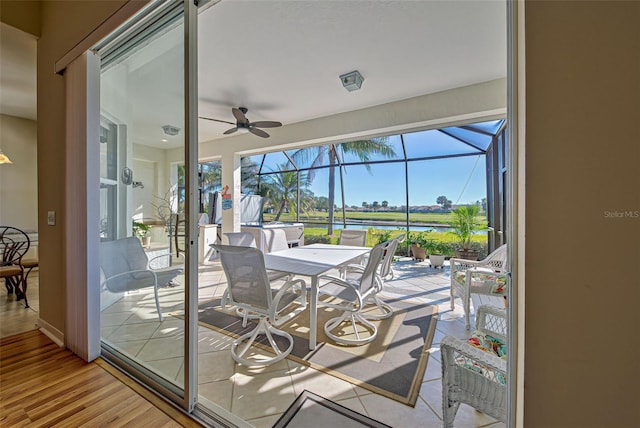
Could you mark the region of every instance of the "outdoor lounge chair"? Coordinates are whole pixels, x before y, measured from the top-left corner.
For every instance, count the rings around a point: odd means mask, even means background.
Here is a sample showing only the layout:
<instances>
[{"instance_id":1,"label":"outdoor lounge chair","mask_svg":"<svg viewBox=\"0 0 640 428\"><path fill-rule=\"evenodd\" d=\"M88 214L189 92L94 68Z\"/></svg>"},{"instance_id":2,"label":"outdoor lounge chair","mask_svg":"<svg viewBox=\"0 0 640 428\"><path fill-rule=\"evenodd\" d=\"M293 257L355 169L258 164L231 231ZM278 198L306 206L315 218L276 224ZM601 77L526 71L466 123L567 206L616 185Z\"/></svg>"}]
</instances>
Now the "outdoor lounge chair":
<instances>
[{"instance_id":1,"label":"outdoor lounge chair","mask_svg":"<svg viewBox=\"0 0 640 428\"><path fill-rule=\"evenodd\" d=\"M155 259L161 257L170 257L170 254L165 254L149 260L138 238L130 237L117 240L100 242L100 265L105 278L100 286L114 293L136 290L144 288L153 287L156 307L161 322L163 317L160 307L158 295L158 288L167 284L184 271L182 267L169 267L157 269L150 269L149 264Z\"/></svg>"},{"instance_id":2,"label":"outdoor lounge chair","mask_svg":"<svg viewBox=\"0 0 640 428\"><path fill-rule=\"evenodd\" d=\"M288 281L277 290L272 290L265 266L263 253L258 248L221 245L213 245L219 254L222 265L227 279L229 293L228 297L229 303L236 306L249 315L258 319L257 326L251 331L237 338L231 346L231 355L235 361L248 367L269 365L285 358L293 348L293 338L289 333L275 328L290 320L306 309L306 284L304 280L299 279ZM266 336L268 343L275 356L262 359L249 359L244 357L260 335ZM284 337L290 342L287 350L280 350L272 335Z\"/></svg>"},{"instance_id":3,"label":"outdoor lounge chair","mask_svg":"<svg viewBox=\"0 0 640 428\"><path fill-rule=\"evenodd\" d=\"M498 248L484 259L480 261L475 261L463 259L451 258L450 261L451 270L450 275L450 302L451 310L454 310L454 301L455 297L461 298L463 306L465 318L465 326L468 331L470 327L470 322L469 317L470 311L471 293L478 293L498 297L504 296L504 288L508 279L506 273L507 243Z\"/></svg>"},{"instance_id":4,"label":"outdoor lounge chair","mask_svg":"<svg viewBox=\"0 0 640 428\"><path fill-rule=\"evenodd\" d=\"M507 327L506 310L482 304L478 309L476 317L476 330L467 341L448 336L441 341L442 367L443 418L445 427L452 427L458 407L462 403L472 406L477 410L506 423L507 381L506 372L507 360Z\"/></svg>"}]
</instances>

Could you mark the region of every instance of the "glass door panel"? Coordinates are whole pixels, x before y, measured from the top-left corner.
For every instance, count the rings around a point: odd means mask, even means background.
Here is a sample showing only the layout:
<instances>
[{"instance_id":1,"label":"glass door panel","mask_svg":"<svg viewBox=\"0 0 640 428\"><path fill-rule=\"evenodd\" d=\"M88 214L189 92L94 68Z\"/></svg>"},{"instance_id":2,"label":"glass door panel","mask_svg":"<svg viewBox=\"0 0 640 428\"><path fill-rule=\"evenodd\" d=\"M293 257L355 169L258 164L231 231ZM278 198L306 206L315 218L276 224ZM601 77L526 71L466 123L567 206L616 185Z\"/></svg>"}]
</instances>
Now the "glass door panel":
<instances>
[{"instance_id":1,"label":"glass door panel","mask_svg":"<svg viewBox=\"0 0 640 428\"><path fill-rule=\"evenodd\" d=\"M182 4L168 2L136 26L144 39L126 34L98 51L102 58L101 81L101 112L103 127L101 134L101 185L99 190L101 205L101 228L100 261L102 273L101 304L101 335L103 346L107 353L150 378L161 388L172 391L179 397L184 395L185 327L184 319L185 299L185 252L176 252L175 237L185 227L176 227L176 220L186 218L184 204L178 204L178 184L179 168L185 166L185 118L184 25Z\"/></svg>"}]
</instances>

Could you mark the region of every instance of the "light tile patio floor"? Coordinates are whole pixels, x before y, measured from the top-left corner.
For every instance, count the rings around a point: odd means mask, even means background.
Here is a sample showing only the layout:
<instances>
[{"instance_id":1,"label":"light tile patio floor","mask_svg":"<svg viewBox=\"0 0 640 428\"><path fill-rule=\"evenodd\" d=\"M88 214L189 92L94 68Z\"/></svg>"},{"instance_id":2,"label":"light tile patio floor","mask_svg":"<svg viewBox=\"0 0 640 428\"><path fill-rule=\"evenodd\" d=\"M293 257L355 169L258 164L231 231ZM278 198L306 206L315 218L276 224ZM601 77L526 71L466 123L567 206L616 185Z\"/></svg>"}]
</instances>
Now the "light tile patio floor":
<instances>
[{"instance_id":1,"label":"light tile patio floor","mask_svg":"<svg viewBox=\"0 0 640 428\"><path fill-rule=\"evenodd\" d=\"M439 317L429 359L416 406L411 407L286 359L268 367L257 369L249 369L234 362L228 353L232 338L201 326L198 333L199 366L198 371L199 394L257 427L271 427L303 389L309 390L394 427L442 427L441 392L441 373L439 343L444 336L449 335L464 338L469 334L464 329L463 312L458 299L452 312L449 303L449 268L431 269L428 261L416 262L406 257L394 262L395 278L386 282L384 296L386 301L405 300L424 302L438 306ZM184 288L180 285L160 289L160 298L165 321L159 322L152 293L149 289L129 293L104 310L101 317L101 330L103 339L134 358L152 367L165 377L180 384L183 376L183 321L167 314L183 308ZM37 271L30 283L29 298L34 310L26 310L10 297L3 300L0 309L3 336L20 332L18 327L23 321L24 329L33 329L37 315ZM219 265L215 263L201 267L199 274L199 300L203 302L222 295L226 285L224 274ZM504 424L465 405L461 405L455 421L455 427L484 427L501 428Z\"/></svg>"}]
</instances>

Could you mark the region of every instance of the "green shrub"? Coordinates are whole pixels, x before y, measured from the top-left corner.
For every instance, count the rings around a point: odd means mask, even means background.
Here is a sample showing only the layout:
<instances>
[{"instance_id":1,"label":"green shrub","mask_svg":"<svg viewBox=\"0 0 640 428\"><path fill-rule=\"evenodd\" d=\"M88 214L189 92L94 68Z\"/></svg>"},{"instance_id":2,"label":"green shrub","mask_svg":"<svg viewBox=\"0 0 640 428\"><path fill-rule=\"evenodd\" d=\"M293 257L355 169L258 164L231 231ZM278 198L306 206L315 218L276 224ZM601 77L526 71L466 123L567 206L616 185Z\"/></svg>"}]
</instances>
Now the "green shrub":
<instances>
[{"instance_id":1,"label":"green shrub","mask_svg":"<svg viewBox=\"0 0 640 428\"><path fill-rule=\"evenodd\" d=\"M316 243L324 243L328 244L331 243L331 237L327 235L306 235L305 233L304 241L305 245L310 245Z\"/></svg>"}]
</instances>

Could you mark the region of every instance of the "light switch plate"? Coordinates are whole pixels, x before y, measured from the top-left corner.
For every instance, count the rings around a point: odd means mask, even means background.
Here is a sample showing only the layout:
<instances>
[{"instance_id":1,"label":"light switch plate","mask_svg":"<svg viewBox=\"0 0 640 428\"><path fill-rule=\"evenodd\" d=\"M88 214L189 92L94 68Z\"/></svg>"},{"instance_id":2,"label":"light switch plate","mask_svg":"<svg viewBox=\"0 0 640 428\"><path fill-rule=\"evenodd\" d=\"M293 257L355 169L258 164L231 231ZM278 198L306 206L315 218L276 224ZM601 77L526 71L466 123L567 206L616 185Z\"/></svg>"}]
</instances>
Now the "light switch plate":
<instances>
[{"instance_id":1,"label":"light switch plate","mask_svg":"<svg viewBox=\"0 0 640 428\"><path fill-rule=\"evenodd\" d=\"M48 225L55 225L56 221L56 212L54 211L48 211L47 217L47 221Z\"/></svg>"}]
</instances>

